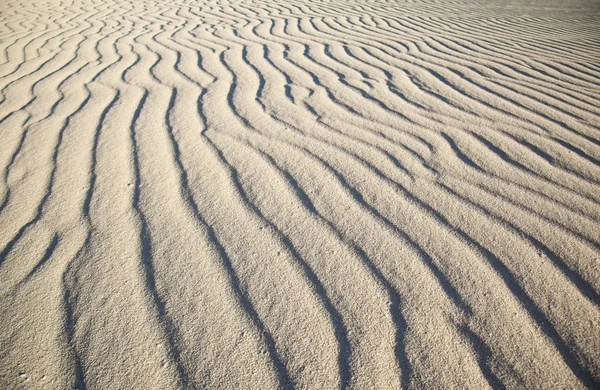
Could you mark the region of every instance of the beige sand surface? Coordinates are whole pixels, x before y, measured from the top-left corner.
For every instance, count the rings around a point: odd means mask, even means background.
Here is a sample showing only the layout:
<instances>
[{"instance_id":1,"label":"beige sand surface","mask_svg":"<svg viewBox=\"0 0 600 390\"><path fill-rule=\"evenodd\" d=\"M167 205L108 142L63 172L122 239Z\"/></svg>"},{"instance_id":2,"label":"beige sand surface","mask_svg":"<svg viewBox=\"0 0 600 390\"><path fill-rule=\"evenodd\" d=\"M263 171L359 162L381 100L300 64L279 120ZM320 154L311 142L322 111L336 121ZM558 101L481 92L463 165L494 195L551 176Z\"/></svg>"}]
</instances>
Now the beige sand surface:
<instances>
[{"instance_id":1,"label":"beige sand surface","mask_svg":"<svg viewBox=\"0 0 600 390\"><path fill-rule=\"evenodd\" d=\"M600 388L600 2L589 0L407 0L2 0L0 7L0 389L447 389L559 389Z\"/></svg>"}]
</instances>

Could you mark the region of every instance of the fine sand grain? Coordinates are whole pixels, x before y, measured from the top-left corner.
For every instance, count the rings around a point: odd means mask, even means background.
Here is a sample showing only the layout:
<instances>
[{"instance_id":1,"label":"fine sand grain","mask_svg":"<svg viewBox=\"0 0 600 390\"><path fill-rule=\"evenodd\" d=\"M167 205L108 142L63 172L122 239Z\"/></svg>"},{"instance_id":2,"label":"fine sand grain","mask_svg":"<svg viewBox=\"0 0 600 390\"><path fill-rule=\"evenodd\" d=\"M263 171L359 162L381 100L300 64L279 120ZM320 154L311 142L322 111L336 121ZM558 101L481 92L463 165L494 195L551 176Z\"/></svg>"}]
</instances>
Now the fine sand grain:
<instances>
[{"instance_id":1,"label":"fine sand grain","mask_svg":"<svg viewBox=\"0 0 600 390\"><path fill-rule=\"evenodd\" d=\"M404 0L2 0L0 6L0 389L447 389L574 389L600 387L600 2L593 0Z\"/></svg>"}]
</instances>

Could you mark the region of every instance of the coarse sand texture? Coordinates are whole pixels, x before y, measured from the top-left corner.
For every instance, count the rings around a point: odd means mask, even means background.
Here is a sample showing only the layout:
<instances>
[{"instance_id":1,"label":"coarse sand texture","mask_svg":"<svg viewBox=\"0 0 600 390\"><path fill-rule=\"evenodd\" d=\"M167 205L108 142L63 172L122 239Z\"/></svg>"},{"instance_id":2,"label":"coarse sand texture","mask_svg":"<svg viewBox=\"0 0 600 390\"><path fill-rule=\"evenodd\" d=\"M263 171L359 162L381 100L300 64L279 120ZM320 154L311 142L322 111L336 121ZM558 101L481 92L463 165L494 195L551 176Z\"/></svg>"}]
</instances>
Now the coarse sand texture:
<instances>
[{"instance_id":1,"label":"coarse sand texture","mask_svg":"<svg viewBox=\"0 0 600 390\"><path fill-rule=\"evenodd\" d=\"M0 0L0 389L249 389L354 389L600 389L600 1L589 0Z\"/></svg>"}]
</instances>

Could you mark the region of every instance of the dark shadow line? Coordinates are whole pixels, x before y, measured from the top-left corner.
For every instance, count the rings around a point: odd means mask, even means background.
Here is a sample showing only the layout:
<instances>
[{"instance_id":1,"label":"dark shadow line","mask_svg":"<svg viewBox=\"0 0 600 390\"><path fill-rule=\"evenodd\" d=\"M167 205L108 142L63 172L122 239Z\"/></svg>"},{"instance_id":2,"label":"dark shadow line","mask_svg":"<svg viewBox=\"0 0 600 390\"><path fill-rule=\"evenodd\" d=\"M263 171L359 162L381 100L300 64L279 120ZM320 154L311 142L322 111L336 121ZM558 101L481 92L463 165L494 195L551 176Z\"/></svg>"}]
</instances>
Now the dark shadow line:
<instances>
[{"instance_id":1,"label":"dark shadow line","mask_svg":"<svg viewBox=\"0 0 600 390\"><path fill-rule=\"evenodd\" d=\"M505 162L512 165L537 179L554 186L556 186L596 204L600 203L600 201L593 198L586 194L577 192L571 188L558 182L544 174L535 171L509 156L506 152L481 135L470 131L470 134L484 145L491 151L499 157ZM483 171L486 175L487 172ZM501 180L508 181L503 179Z\"/></svg>"},{"instance_id":2,"label":"dark shadow line","mask_svg":"<svg viewBox=\"0 0 600 390\"><path fill-rule=\"evenodd\" d=\"M582 150L571 144L567 142L557 138L553 138L553 140L557 142L566 148L577 154L580 157L587 160L593 164L599 167L600 167L600 160L593 157L586 153Z\"/></svg>"},{"instance_id":3,"label":"dark shadow line","mask_svg":"<svg viewBox=\"0 0 600 390\"><path fill-rule=\"evenodd\" d=\"M108 113L113 106L119 99L120 95L120 91L118 90L112 100L102 112L94 135L92 146L92 155L90 171L91 173L89 181L89 185L82 208L84 215L89 217L90 209L90 205L96 182L97 176L96 172L97 158L99 139L103 127L103 123Z\"/></svg>"},{"instance_id":4,"label":"dark shadow line","mask_svg":"<svg viewBox=\"0 0 600 390\"><path fill-rule=\"evenodd\" d=\"M493 369L490 365L490 361L492 357L492 351L483 341L479 336L465 325L458 328L469 343L476 354L477 361L481 372L489 385L494 390L504 390L506 387L499 377L494 373Z\"/></svg>"},{"instance_id":5,"label":"dark shadow line","mask_svg":"<svg viewBox=\"0 0 600 390\"><path fill-rule=\"evenodd\" d=\"M252 303L247 293L243 291L238 275L225 249L219 240L213 228L202 216L198 206L193 198L190 190L188 176L181 159L181 154L178 143L175 137L172 125L170 119L170 114L175 104L175 100L177 95L177 89L173 88L170 102L166 117L167 132L173 148L174 159L180 173L180 183L184 198L192 210L196 219L207 228L207 234L210 242L212 243L219 254L219 258L229 277L231 286L241 305L263 338L266 347L277 374L280 387L284 389L290 389L294 388L293 382L280 356L276 349L276 344L273 337L264 325ZM203 90L198 99L199 105L198 109L201 114L201 118L204 122L205 118L201 108L201 101L206 90ZM216 147L206 138L210 145L216 150Z\"/></svg>"},{"instance_id":6,"label":"dark shadow line","mask_svg":"<svg viewBox=\"0 0 600 390\"><path fill-rule=\"evenodd\" d=\"M565 363L579 380L586 386L592 388L595 381L594 375L584 366L580 365L578 360L569 347L568 343L563 340L546 315L535 303L520 284L517 279L503 262L491 252L460 229L454 228L455 231L464 239L476 248L484 257L490 265L502 279L504 283L538 325L540 329L553 343ZM451 194L455 196L462 201L471 205L489 215L489 213L483 208L469 199L462 196L449 187L441 183L439 185Z\"/></svg>"},{"instance_id":7,"label":"dark shadow line","mask_svg":"<svg viewBox=\"0 0 600 390\"><path fill-rule=\"evenodd\" d=\"M335 308L324 287L310 266L302 258L289 238L282 232L278 229L276 225L267 219L253 203L251 203L246 193L241 184L236 170L226 159L223 154L210 139L206 138L207 141L212 147L218 155L221 162L230 172L233 183L243 202L262 220L275 231L277 235L283 244L289 251L306 276L327 312L333 327L335 336L339 346L338 366L340 377L340 389L344 389L348 386L350 379L350 367L349 358L351 350L349 342L347 338L347 330L340 315ZM288 376L287 383L283 382L285 387L292 383Z\"/></svg>"},{"instance_id":8,"label":"dark shadow line","mask_svg":"<svg viewBox=\"0 0 600 390\"><path fill-rule=\"evenodd\" d=\"M148 90L144 90L144 93L133 116L130 127L130 136L133 154L133 165L135 178L132 201L132 205L138 216L140 223L140 233L141 267L144 274L144 283L147 291L151 298L159 320L163 328L163 333L168 345L167 353L170 359L175 365L179 380L183 387L189 387L190 384L188 376L181 362L180 355L177 344L177 340L172 331L175 328L167 313L165 304L158 291L156 285L150 234L148 223L140 205L141 179L139 155L136 137L135 125L138 119L149 94Z\"/></svg>"},{"instance_id":9,"label":"dark shadow line","mask_svg":"<svg viewBox=\"0 0 600 390\"><path fill-rule=\"evenodd\" d=\"M25 280L29 279L40 270L43 265L48 261L54 252L60 240L59 234L55 233L52 238L52 239L43 256L26 277Z\"/></svg>"},{"instance_id":10,"label":"dark shadow line","mask_svg":"<svg viewBox=\"0 0 600 390\"><path fill-rule=\"evenodd\" d=\"M446 294L452 301L457 308L468 315L472 315L472 310L461 297L458 293L456 289L441 270L437 266L430 255L415 241L407 234L367 202L365 200L361 193L348 183L342 175L324 160L320 157L303 148L302 151L320 162L338 180L342 187L346 189L351 197L362 207L378 220L382 222L410 245L414 249L421 259L423 263L432 273ZM389 181L377 168L368 163L363 160L359 160L370 168L374 170L376 175L384 180ZM401 191L403 189L396 184Z\"/></svg>"},{"instance_id":11,"label":"dark shadow line","mask_svg":"<svg viewBox=\"0 0 600 390\"><path fill-rule=\"evenodd\" d=\"M463 162L472 168L473 168L482 173L487 174L487 172L464 153L461 150L456 143L450 136L445 133L440 133L441 136L446 140L457 157Z\"/></svg>"},{"instance_id":12,"label":"dark shadow line","mask_svg":"<svg viewBox=\"0 0 600 390\"><path fill-rule=\"evenodd\" d=\"M68 264L61 278L62 286L62 305L64 313L64 331L66 339L68 352L73 362L74 367L74 379L73 388L77 390L85 390L87 387L84 368L75 343L75 327L77 320L74 315L73 304L72 300L74 299L70 291L67 287L67 282L66 280L68 269L73 260L79 257L84 249L88 245L91 238L91 232L88 232L84 243L75 256Z\"/></svg>"},{"instance_id":13,"label":"dark shadow line","mask_svg":"<svg viewBox=\"0 0 600 390\"><path fill-rule=\"evenodd\" d=\"M57 166L58 155L65 131L73 117L79 112L80 112L90 99L92 95L88 94L87 96L78 108L67 117L62 127L59 131L58 138L52 157L52 168L50 174L50 178L46 188L46 191L39 204L37 207L35 216L21 227L17 233L0 252L0 266L2 265L7 255L29 227L33 225L39 221L42 215L43 209L52 192Z\"/></svg>"}]
</instances>

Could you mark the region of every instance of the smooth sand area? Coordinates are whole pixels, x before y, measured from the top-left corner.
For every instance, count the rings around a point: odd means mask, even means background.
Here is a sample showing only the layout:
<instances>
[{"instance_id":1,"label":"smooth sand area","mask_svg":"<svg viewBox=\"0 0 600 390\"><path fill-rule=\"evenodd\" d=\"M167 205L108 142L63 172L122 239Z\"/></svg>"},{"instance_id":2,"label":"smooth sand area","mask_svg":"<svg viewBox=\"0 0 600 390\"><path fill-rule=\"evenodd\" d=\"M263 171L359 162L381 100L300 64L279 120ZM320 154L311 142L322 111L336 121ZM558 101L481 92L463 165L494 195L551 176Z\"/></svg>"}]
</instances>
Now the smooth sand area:
<instances>
[{"instance_id":1,"label":"smooth sand area","mask_svg":"<svg viewBox=\"0 0 600 390\"><path fill-rule=\"evenodd\" d=\"M0 5L0 389L546 389L600 388L600 2L593 0L408 0L1 0Z\"/></svg>"}]
</instances>

